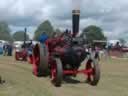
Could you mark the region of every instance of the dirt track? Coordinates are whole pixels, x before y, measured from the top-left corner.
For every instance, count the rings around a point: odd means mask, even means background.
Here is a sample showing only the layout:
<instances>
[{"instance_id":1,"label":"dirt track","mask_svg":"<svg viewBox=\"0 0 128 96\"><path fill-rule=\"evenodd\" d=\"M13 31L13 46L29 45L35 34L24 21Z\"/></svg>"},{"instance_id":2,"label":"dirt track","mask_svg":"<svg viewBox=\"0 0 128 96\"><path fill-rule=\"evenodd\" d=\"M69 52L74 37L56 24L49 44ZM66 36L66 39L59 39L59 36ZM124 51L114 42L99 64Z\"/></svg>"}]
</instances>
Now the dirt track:
<instances>
[{"instance_id":1,"label":"dirt track","mask_svg":"<svg viewBox=\"0 0 128 96\"><path fill-rule=\"evenodd\" d=\"M128 60L108 60L108 59L100 61L101 70L102 74L101 79L98 85L99 86L94 87L84 83L85 78L82 76L76 76L78 77L72 80L68 80L71 82L63 82L62 86L58 88L54 87L51 83L49 77L43 78L38 78L33 75L32 74L32 66L29 64L25 62L19 62L14 60L13 57L6 57L0 56L0 74L5 81L6 81L4 84L0 85L0 96L128 96ZM79 82L79 80L82 81L84 82Z\"/></svg>"}]
</instances>

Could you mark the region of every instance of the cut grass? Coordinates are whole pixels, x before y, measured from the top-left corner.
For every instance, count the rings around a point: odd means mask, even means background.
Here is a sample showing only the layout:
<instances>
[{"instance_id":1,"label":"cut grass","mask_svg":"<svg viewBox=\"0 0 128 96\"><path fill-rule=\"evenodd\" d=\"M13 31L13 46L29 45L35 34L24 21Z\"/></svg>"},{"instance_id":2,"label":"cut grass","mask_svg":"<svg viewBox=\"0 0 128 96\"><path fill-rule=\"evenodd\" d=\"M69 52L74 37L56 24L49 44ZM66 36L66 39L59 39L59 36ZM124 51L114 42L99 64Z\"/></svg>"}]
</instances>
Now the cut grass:
<instances>
[{"instance_id":1,"label":"cut grass","mask_svg":"<svg viewBox=\"0 0 128 96\"><path fill-rule=\"evenodd\" d=\"M98 85L94 87L87 84L83 82L77 83L68 83L64 82L62 85L62 87L57 88L52 85L50 81L49 77L43 78L44 77L38 78L32 75L32 65L25 62L15 61L13 57L6 57L0 56L0 74L2 77L6 82L5 83L0 85L0 96L128 96L128 59L123 60L121 59L115 59L107 58L103 58L100 63L101 71L101 79ZM80 75L73 79L75 79L84 81L87 78L83 78L85 77Z\"/></svg>"}]
</instances>

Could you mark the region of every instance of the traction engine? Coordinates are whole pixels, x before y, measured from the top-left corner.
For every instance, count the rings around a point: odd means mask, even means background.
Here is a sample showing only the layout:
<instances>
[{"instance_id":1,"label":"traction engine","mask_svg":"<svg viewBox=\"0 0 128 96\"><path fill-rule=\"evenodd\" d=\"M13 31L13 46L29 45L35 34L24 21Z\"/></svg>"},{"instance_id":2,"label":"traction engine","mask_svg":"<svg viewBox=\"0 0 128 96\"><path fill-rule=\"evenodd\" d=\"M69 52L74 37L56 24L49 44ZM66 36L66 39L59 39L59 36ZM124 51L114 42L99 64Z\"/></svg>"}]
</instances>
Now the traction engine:
<instances>
[{"instance_id":1,"label":"traction engine","mask_svg":"<svg viewBox=\"0 0 128 96\"><path fill-rule=\"evenodd\" d=\"M60 86L64 77L67 76L75 76L80 73L84 74L87 78L86 81L90 84L94 86L97 85L98 82L100 78L100 71L98 62L96 59L92 58L91 53L89 57L88 58L87 53L85 50L85 46L84 48L83 44L79 43L79 41L76 36L78 34L79 30L79 22L80 10L73 10L72 13L73 17L72 21L73 27L73 33L71 33L67 31L65 32L60 36L53 38L48 39L45 43L44 45L40 44L36 44L33 50L33 71L34 75L39 76L46 76L48 72L48 70L50 71L50 75L52 83L56 86ZM81 70L79 69L83 61L84 61L85 66L84 69ZM86 63L85 61L86 58Z\"/></svg>"}]
</instances>

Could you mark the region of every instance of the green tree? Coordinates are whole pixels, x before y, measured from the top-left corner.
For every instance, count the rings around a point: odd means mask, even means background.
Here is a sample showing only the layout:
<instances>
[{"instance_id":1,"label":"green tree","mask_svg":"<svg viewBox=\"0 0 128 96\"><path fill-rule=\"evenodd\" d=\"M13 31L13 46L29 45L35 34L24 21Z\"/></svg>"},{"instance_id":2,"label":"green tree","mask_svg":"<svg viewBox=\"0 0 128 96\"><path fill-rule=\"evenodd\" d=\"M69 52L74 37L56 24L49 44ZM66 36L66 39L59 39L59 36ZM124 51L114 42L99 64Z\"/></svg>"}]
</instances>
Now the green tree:
<instances>
[{"instance_id":1,"label":"green tree","mask_svg":"<svg viewBox=\"0 0 128 96\"><path fill-rule=\"evenodd\" d=\"M86 39L88 43L92 43L94 39L95 40L106 40L106 37L105 37L101 28L94 25L91 25L85 28L84 29L81 35L81 37L86 37Z\"/></svg>"},{"instance_id":2,"label":"green tree","mask_svg":"<svg viewBox=\"0 0 128 96\"><path fill-rule=\"evenodd\" d=\"M13 34L13 39L16 41L24 41L24 31L18 31ZM26 40L29 40L29 36L30 35L26 34Z\"/></svg>"},{"instance_id":3,"label":"green tree","mask_svg":"<svg viewBox=\"0 0 128 96\"><path fill-rule=\"evenodd\" d=\"M54 30L52 25L50 21L47 20L45 21L39 25L36 31L35 30L34 39L37 40L38 40L39 36L44 32L46 32L46 33L50 38L53 34Z\"/></svg>"},{"instance_id":4,"label":"green tree","mask_svg":"<svg viewBox=\"0 0 128 96\"><path fill-rule=\"evenodd\" d=\"M0 22L0 39L3 40L12 41L12 38L10 33L11 31L9 28L8 24L5 22Z\"/></svg>"}]
</instances>

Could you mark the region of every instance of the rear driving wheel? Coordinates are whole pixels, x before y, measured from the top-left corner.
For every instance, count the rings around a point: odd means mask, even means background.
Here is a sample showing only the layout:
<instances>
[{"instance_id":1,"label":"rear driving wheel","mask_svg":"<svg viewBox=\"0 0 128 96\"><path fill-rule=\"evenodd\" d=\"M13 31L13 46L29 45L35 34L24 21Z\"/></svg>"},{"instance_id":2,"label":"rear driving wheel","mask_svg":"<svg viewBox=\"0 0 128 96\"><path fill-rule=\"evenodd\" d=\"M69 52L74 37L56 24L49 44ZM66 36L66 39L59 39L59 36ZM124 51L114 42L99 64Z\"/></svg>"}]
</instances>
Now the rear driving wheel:
<instances>
[{"instance_id":1,"label":"rear driving wheel","mask_svg":"<svg viewBox=\"0 0 128 96\"><path fill-rule=\"evenodd\" d=\"M87 81L90 85L95 86L98 84L100 77L100 71L98 61L94 59L89 59L87 62L86 66L86 70L90 70L92 71L88 73L87 76Z\"/></svg>"},{"instance_id":2,"label":"rear driving wheel","mask_svg":"<svg viewBox=\"0 0 128 96\"><path fill-rule=\"evenodd\" d=\"M47 56L44 56L44 50L41 45L37 44L36 44L33 50L33 71L34 75L39 76L46 76L48 71L47 72L48 68ZM45 53L46 53L46 52L45 51Z\"/></svg>"},{"instance_id":3,"label":"rear driving wheel","mask_svg":"<svg viewBox=\"0 0 128 96\"><path fill-rule=\"evenodd\" d=\"M61 60L59 58L55 58L55 63L51 65L51 75L52 83L57 87L61 86L63 74L63 70Z\"/></svg>"}]
</instances>

